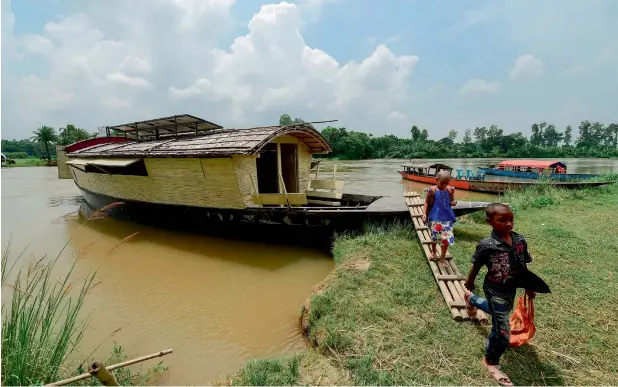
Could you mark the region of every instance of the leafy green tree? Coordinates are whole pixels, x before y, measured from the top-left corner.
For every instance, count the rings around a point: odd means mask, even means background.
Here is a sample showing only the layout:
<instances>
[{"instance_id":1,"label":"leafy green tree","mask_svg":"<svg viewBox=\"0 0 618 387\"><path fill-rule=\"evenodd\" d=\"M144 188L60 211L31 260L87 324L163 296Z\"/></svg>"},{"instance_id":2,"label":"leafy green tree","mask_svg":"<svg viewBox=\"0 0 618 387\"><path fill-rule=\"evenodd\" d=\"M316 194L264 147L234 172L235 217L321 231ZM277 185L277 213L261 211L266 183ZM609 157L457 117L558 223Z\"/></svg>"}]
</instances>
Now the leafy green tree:
<instances>
[{"instance_id":1,"label":"leafy green tree","mask_svg":"<svg viewBox=\"0 0 618 387\"><path fill-rule=\"evenodd\" d=\"M544 135L544 140L543 142L545 146L552 147L557 147L560 142L561 142L563 138L563 134L557 131L554 125L550 124L545 128Z\"/></svg>"},{"instance_id":2,"label":"leafy green tree","mask_svg":"<svg viewBox=\"0 0 618 387\"><path fill-rule=\"evenodd\" d=\"M472 143L472 133L471 129L466 129L464 133L463 139L463 143L467 145Z\"/></svg>"},{"instance_id":3,"label":"leafy green tree","mask_svg":"<svg viewBox=\"0 0 618 387\"><path fill-rule=\"evenodd\" d=\"M567 126L565 129L563 136L563 141L565 146L568 147L571 145L572 135L572 129L571 125L567 125Z\"/></svg>"},{"instance_id":4,"label":"leafy green tree","mask_svg":"<svg viewBox=\"0 0 618 387\"><path fill-rule=\"evenodd\" d=\"M35 131L33 131L34 136L30 137L32 141L43 145L45 148L48 159L51 159L51 153L50 155L49 145L58 142L58 137L54 128L45 125L40 127Z\"/></svg>"},{"instance_id":5,"label":"leafy green tree","mask_svg":"<svg viewBox=\"0 0 618 387\"><path fill-rule=\"evenodd\" d=\"M78 128L71 124L67 124L66 128L59 128L58 143L62 145L68 145L73 143L91 138L91 135L84 129Z\"/></svg>"},{"instance_id":6,"label":"leafy green tree","mask_svg":"<svg viewBox=\"0 0 618 387\"><path fill-rule=\"evenodd\" d=\"M423 129L421 132L420 139L422 141L427 141L429 136L428 134L428 130L427 129Z\"/></svg>"},{"instance_id":7,"label":"leafy green tree","mask_svg":"<svg viewBox=\"0 0 618 387\"><path fill-rule=\"evenodd\" d=\"M618 123L610 123L608 126L608 130L609 134L613 137L613 147L616 148L618 147Z\"/></svg>"},{"instance_id":8,"label":"leafy green tree","mask_svg":"<svg viewBox=\"0 0 618 387\"><path fill-rule=\"evenodd\" d=\"M480 144L484 143L486 139L487 131L486 127L476 127L474 131L474 136L477 143Z\"/></svg>"},{"instance_id":9,"label":"leafy green tree","mask_svg":"<svg viewBox=\"0 0 618 387\"><path fill-rule=\"evenodd\" d=\"M282 115L281 115L279 120L279 124L283 126L288 125L290 125L304 123L305 121L298 117L293 119L291 117L289 114L284 114Z\"/></svg>"},{"instance_id":10,"label":"leafy green tree","mask_svg":"<svg viewBox=\"0 0 618 387\"><path fill-rule=\"evenodd\" d=\"M417 126L415 124L411 129L411 133L412 141L419 141L421 137L421 132Z\"/></svg>"},{"instance_id":11,"label":"leafy green tree","mask_svg":"<svg viewBox=\"0 0 618 387\"><path fill-rule=\"evenodd\" d=\"M450 142L455 142L456 138L457 138L458 132L455 130L450 130L448 136L448 138L452 141Z\"/></svg>"}]
</instances>

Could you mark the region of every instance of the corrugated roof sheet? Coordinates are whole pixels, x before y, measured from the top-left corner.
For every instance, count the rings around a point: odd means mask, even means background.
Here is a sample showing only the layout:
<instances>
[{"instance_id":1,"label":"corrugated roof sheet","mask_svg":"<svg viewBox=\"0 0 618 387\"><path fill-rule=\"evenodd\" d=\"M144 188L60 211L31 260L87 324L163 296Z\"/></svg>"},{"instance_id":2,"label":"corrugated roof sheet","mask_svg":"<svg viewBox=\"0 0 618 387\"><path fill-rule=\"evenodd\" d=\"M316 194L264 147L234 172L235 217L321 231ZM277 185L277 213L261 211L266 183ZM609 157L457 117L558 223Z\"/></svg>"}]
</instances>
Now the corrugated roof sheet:
<instances>
[{"instance_id":1,"label":"corrugated roof sheet","mask_svg":"<svg viewBox=\"0 0 618 387\"><path fill-rule=\"evenodd\" d=\"M199 135L179 135L177 139L173 136L168 136L155 140L132 141L123 143L103 144L85 148L68 154L75 157L223 157L231 155L249 155L258 153L262 147L275 138L286 134L296 137L302 141L315 153L331 152L331 148L326 139L309 124L295 124L297 125L260 127L247 129L233 129L209 131Z\"/></svg>"}]
</instances>

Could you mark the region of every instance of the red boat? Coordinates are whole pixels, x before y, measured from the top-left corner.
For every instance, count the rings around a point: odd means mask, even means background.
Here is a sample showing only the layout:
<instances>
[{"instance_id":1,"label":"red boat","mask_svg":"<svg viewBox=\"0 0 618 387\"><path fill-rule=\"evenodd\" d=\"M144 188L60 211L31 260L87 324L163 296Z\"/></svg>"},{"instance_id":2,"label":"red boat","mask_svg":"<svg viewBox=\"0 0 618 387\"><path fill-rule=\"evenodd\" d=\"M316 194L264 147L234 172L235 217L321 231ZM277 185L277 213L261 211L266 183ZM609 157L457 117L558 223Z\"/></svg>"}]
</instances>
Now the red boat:
<instances>
[{"instance_id":1,"label":"red boat","mask_svg":"<svg viewBox=\"0 0 618 387\"><path fill-rule=\"evenodd\" d=\"M564 182L552 181L544 183L542 182L531 182L511 181L485 180L485 176L482 172L475 175L469 173L467 178L452 178L450 185L458 189L480 192L497 193L503 193L508 190L517 189L521 189L540 184L549 184L558 186L564 188L573 189L610 184L610 182ZM441 171L452 172L453 168L445 164L437 163L435 164L413 164L403 165L403 170L399 172L403 179L429 184L436 184L436 176Z\"/></svg>"}]
</instances>

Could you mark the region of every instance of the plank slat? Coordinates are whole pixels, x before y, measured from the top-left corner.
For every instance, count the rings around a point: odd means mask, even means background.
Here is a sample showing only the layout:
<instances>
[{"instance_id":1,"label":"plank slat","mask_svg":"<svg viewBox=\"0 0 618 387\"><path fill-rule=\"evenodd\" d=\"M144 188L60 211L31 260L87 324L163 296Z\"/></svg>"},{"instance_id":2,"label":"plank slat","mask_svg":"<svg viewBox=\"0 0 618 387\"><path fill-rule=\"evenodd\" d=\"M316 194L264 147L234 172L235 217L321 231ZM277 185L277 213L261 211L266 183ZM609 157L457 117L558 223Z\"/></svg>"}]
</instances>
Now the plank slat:
<instances>
[{"instance_id":1,"label":"plank slat","mask_svg":"<svg viewBox=\"0 0 618 387\"><path fill-rule=\"evenodd\" d=\"M447 280L454 280L452 281L459 280L465 280L466 278L462 276L453 274L442 274L437 276L438 279L446 281Z\"/></svg>"}]
</instances>

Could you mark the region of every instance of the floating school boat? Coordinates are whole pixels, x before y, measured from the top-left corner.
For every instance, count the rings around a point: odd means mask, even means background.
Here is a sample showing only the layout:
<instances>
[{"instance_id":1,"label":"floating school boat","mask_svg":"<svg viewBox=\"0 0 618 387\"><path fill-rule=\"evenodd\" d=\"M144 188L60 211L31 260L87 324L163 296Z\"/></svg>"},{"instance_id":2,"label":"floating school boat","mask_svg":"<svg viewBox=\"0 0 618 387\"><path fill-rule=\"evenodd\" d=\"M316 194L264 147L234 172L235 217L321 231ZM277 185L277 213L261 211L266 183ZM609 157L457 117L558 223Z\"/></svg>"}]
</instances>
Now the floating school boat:
<instances>
[{"instance_id":1,"label":"floating school boat","mask_svg":"<svg viewBox=\"0 0 618 387\"><path fill-rule=\"evenodd\" d=\"M453 178L450 184L457 189L480 192L497 193L502 193L511 189L519 189L543 183L537 182L499 181L485 180L485 174L481 171L475 175L470 172L466 177ZM436 180L437 174L441 171L445 171L452 173L453 168L445 164L437 163L435 164L411 164L403 165L403 170L399 172L404 179L430 184L436 184ZM550 184L570 189L611 184L608 182L564 182L552 181L547 184Z\"/></svg>"},{"instance_id":2,"label":"floating school boat","mask_svg":"<svg viewBox=\"0 0 618 387\"><path fill-rule=\"evenodd\" d=\"M73 179L89 207L100 208L116 202L124 203L110 209L110 215L139 222L173 227L180 226L197 230L213 224L273 224L293 226L326 226L334 228L351 229L371 219L409 219L407 208L395 209L373 209L369 206L382 197L344 193L345 181L337 180L336 168L330 178L319 178L319 165L315 165L315 174L311 171L313 154L323 154L332 151L329 142L308 123L240 129L224 129L218 125L191 115L178 115L129 124L107 127L104 136L57 148L59 164L59 177ZM488 203L463 203L454 210L459 215L484 209Z\"/></svg>"},{"instance_id":3,"label":"floating school boat","mask_svg":"<svg viewBox=\"0 0 618 387\"><path fill-rule=\"evenodd\" d=\"M559 161L537 160L507 160L499 163L496 167L492 168L480 167L479 171L488 175L492 175L519 178L533 179L546 178L553 180L563 181L582 180L600 176L597 174L571 174L567 173L567 166L563 163Z\"/></svg>"}]
</instances>

